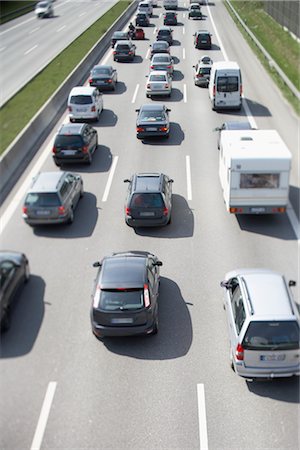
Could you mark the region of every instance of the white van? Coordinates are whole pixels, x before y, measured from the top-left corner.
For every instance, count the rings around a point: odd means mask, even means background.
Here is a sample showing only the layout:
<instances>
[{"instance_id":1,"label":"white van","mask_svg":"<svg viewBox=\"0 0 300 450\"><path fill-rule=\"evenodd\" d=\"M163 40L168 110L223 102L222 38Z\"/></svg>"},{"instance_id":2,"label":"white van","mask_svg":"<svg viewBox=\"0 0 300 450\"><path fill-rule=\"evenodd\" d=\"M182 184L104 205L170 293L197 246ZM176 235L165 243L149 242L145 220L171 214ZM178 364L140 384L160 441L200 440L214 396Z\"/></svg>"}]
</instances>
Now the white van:
<instances>
[{"instance_id":1,"label":"white van","mask_svg":"<svg viewBox=\"0 0 300 450\"><path fill-rule=\"evenodd\" d=\"M99 120L100 115L103 109L103 102L102 95L97 88L88 86L79 86L73 88L70 93L68 99L68 104L69 118L70 122L75 122L75 120Z\"/></svg>"},{"instance_id":2,"label":"white van","mask_svg":"<svg viewBox=\"0 0 300 450\"><path fill-rule=\"evenodd\" d=\"M242 105L242 81L240 68L236 62L226 61L222 61L213 63L210 76L209 89L209 95L212 105L212 110L223 109L236 109L240 110Z\"/></svg>"},{"instance_id":3,"label":"white van","mask_svg":"<svg viewBox=\"0 0 300 450\"><path fill-rule=\"evenodd\" d=\"M291 153L276 130L222 130L220 140L219 167L219 176L223 192L224 201L228 212L236 214L266 214L285 213L289 199L289 179L291 168Z\"/></svg>"},{"instance_id":4,"label":"white van","mask_svg":"<svg viewBox=\"0 0 300 450\"><path fill-rule=\"evenodd\" d=\"M163 7L167 10L171 10L175 9L175 11L178 7L178 0L163 0Z\"/></svg>"}]
</instances>

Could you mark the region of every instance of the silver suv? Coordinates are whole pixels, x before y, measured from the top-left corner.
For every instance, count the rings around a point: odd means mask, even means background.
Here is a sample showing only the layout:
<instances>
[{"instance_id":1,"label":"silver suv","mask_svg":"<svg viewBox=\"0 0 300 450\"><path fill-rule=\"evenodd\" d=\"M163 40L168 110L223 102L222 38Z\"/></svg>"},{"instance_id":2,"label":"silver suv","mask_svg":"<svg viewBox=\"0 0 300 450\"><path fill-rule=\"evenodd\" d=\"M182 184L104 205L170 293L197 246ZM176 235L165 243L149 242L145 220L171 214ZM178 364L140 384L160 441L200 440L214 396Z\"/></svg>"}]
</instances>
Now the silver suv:
<instances>
[{"instance_id":1,"label":"silver suv","mask_svg":"<svg viewBox=\"0 0 300 450\"><path fill-rule=\"evenodd\" d=\"M285 278L280 274L264 269L239 269L226 274L225 280L220 283L224 290L224 301L230 338L230 357L232 367L238 375L248 379L283 377L288 377L300 374L299 331L299 313L290 291L289 286L295 286L295 281L286 282Z\"/></svg>"},{"instance_id":2,"label":"silver suv","mask_svg":"<svg viewBox=\"0 0 300 450\"><path fill-rule=\"evenodd\" d=\"M77 174L69 172L41 172L34 178L25 198L23 209L23 218L27 224L34 226L39 225L65 223L72 223L74 219L74 210L79 200L83 195L83 182L81 176Z\"/></svg>"}]
</instances>

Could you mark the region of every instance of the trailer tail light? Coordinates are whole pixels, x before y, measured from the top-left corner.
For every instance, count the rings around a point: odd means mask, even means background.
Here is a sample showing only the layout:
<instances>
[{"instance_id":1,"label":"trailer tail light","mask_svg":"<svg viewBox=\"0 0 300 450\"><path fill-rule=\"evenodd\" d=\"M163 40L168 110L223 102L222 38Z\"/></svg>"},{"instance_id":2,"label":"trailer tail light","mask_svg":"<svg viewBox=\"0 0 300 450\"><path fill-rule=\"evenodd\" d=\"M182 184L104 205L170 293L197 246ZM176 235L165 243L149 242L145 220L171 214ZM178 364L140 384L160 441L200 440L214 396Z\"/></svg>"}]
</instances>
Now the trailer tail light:
<instances>
[{"instance_id":1,"label":"trailer tail light","mask_svg":"<svg viewBox=\"0 0 300 450\"><path fill-rule=\"evenodd\" d=\"M243 212L243 208L230 207L229 210L230 213L235 213L233 214L241 213Z\"/></svg>"},{"instance_id":2,"label":"trailer tail light","mask_svg":"<svg viewBox=\"0 0 300 450\"><path fill-rule=\"evenodd\" d=\"M244 360L244 350L241 344L238 344L236 349L235 354L237 360L242 361Z\"/></svg>"},{"instance_id":3,"label":"trailer tail light","mask_svg":"<svg viewBox=\"0 0 300 450\"><path fill-rule=\"evenodd\" d=\"M284 207L278 207L276 208L272 208L272 213L284 213L286 212L286 208Z\"/></svg>"}]
</instances>

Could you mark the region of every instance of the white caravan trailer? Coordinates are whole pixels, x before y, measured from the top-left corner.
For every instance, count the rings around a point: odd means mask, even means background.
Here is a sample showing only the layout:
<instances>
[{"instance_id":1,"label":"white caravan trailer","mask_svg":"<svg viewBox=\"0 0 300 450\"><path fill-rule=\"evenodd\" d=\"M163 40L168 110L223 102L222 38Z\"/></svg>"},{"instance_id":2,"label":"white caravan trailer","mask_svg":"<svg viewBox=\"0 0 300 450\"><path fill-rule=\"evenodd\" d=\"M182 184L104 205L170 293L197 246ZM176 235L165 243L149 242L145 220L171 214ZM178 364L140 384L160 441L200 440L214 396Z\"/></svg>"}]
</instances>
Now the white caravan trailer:
<instances>
[{"instance_id":1,"label":"white caravan trailer","mask_svg":"<svg viewBox=\"0 0 300 450\"><path fill-rule=\"evenodd\" d=\"M209 95L213 110L232 109L241 109L242 103L242 80L240 68L236 62L228 61L217 61L219 62L214 62L211 69L209 85Z\"/></svg>"},{"instance_id":2,"label":"white caravan trailer","mask_svg":"<svg viewBox=\"0 0 300 450\"><path fill-rule=\"evenodd\" d=\"M219 175L227 211L236 214L261 214L284 213L288 204L289 186L289 179L291 167L291 153L279 135L276 130L223 130L221 134L219 161Z\"/></svg>"}]
</instances>

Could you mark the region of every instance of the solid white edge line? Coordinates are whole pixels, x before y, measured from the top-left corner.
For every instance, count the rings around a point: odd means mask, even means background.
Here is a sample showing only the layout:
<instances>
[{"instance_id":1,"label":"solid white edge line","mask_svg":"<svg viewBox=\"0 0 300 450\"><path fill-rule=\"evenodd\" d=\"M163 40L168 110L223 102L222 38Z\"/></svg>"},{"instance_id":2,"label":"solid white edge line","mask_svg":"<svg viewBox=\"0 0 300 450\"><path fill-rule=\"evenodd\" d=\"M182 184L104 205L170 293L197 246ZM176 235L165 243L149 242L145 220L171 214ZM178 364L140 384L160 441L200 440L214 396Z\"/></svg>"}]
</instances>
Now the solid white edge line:
<instances>
[{"instance_id":1,"label":"solid white edge line","mask_svg":"<svg viewBox=\"0 0 300 450\"><path fill-rule=\"evenodd\" d=\"M25 52L24 55L26 55L30 53L32 51L38 47L38 45L36 45L34 46Z\"/></svg>"},{"instance_id":2,"label":"solid white edge line","mask_svg":"<svg viewBox=\"0 0 300 450\"><path fill-rule=\"evenodd\" d=\"M212 16L209 5L207 3L207 10L209 14L210 20L211 20L215 35L220 45L220 49L222 53L223 53L224 59L228 61L228 57L222 42L216 27L213 19Z\"/></svg>"},{"instance_id":3,"label":"solid white edge line","mask_svg":"<svg viewBox=\"0 0 300 450\"><path fill-rule=\"evenodd\" d=\"M183 92L184 99L184 103L187 103L187 88L185 83L183 87L184 89L184 94Z\"/></svg>"},{"instance_id":4,"label":"solid white edge line","mask_svg":"<svg viewBox=\"0 0 300 450\"><path fill-rule=\"evenodd\" d=\"M114 156L113 159L112 165L110 171L106 185L104 193L102 198L102 202L106 202L108 197L114 174L118 160L118 156Z\"/></svg>"},{"instance_id":5,"label":"solid white edge line","mask_svg":"<svg viewBox=\"0 0 300 450\"><path fill-rule=\"evenodd\" d=\"M197 391L198 409L199 431L200 445L200 449L203 450L208 450L208 445L207 426L206 413L205 398L204 385L202 384L197 384Z\"/></svg>"},{"instance_id":6,"label":"solid white edge line","mask_svg":"<svg viewBox=\"0 0 300 450\"><path fill-rule=\"evenodd\" d=\"M132 102L131 102L132 104L135 103L135 102L139 88L139 84L137 84L133 95Z\"/></svg>"},{"instance_id":7,"label":"solid white edge line","mask_svg":"<svg viewBox=\"0 0 300 450\"><path fill-rule=\"evenodd\" d=\"M249 122L252 128L257 128L257 125L255 120L253 116L252 115L247 102L243 95L242 97L242 101L243 107L247 116Z\"/></svg>"},{"instance_id":8,"label":"solid white edge line","mask_svg":"<svg viewBox=\"0 0 300 450\"><path fill-rule=\"evenodd\" d=\"M186 169L187 187L187 196L188 200L192 200L192 194L191 177L191 173L190 160L190 156L188 155L186 155Z\"/></svg>"},{"instance_id":9,"label":"solid white edge line","mask_svg":"<svg viewBox=\"0 0 300 450\"><path fill-rule=\"evenodd\" d=\"M48 419L50 412L57 384L57 382L49 382L48 386L42 407L39 418L34 437L31 446L31 450L39 450L41 446Z\"/></svg>"},{"instance_id":10,"label":"solid white edge line","mask_svg":"<svg viewBox=\"0 0 300 450\"><path fill-rule=\"evenodd\" d=\"M185 48L182 49L183 53L183 58L184 60L186 55Z\"/></svg>"},{"instance_id":11,"label":"solid white edge line","mask_svg":"<svg viewBox=\"0 0 300 450\"><path fill-rule=\"evenodd\" d=\"M153 31L153 34L155 34L157 30L156 26Z\"/></svg>"},{"instance_id":12,"label":"solid white edge line","mask_svg":"<svg viewBox=\"0 0 300 450\"><path fill-rule=\"evenodd\" d=\"M183 19L185 19L185 13L183 13Z\"/></svg>"}]
</instances>

